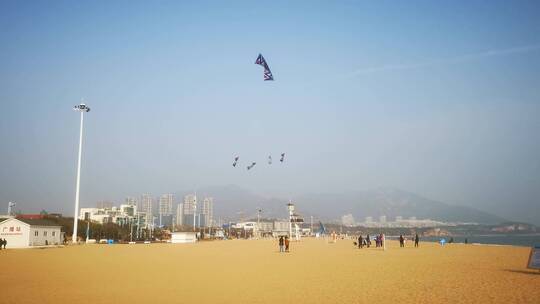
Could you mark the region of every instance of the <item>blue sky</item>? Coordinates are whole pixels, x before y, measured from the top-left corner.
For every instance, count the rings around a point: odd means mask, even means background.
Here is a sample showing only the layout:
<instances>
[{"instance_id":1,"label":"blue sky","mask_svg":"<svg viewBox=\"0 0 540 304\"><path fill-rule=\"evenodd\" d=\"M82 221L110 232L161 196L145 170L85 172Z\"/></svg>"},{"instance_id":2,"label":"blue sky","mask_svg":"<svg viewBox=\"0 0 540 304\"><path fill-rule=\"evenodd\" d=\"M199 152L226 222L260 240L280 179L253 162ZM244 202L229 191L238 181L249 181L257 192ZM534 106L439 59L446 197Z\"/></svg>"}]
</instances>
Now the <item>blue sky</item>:
<instances>
[{"instance_id":1,"label":"blue sky","mask_svg":"<svg viewBox=\"0 0 540 304\"><path fill-rule=\"evenodd\" d=\"M477 207L513 219L539 223L540 205L540 22L538 1L375 1L300 1L244 2L200 1L192 4L180 2L51 2L27 3L3 1L0 10L0 204L15 200L24 211L52 210L71 214L73 206L79 117L71 108L83 98L93 110L86 116L81 198L82 205L92 205L99 200L118 201L147 191L155 195L210 185L236 184L262 194L285 197L308 192L336 192L390 185L450 203ZM253 64L259 52L266 57L276 81L264 83L261 67ZM231 159L239 154L243 168L250 160L259 162L255 170L231 169ZM287 163L270 167L264 164L268 153L277 158L280 152L287 152Z\"/></svg>"}]
</instances>

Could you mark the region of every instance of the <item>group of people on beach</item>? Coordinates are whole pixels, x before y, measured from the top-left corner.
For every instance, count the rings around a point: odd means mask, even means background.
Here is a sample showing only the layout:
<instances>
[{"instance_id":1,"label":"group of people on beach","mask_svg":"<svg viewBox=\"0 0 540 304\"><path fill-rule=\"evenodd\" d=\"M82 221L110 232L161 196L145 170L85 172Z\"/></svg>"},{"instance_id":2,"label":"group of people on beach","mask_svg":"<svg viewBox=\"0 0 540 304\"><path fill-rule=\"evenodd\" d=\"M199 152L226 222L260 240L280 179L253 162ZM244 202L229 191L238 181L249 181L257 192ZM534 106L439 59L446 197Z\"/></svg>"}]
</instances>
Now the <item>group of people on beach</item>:
<instances>
[{"instance_id":1,"label":"group of people on beach","mask_svg":"<svg viewBox=\"0 0 540 304\"><path fill-rule=\"evenodd\" d=\"M3 249L6 249L7 241L8 240L4 239L0 238L0 250L1 250L3 246Z\"/></svg>"},{"instance_id":2,"label":"group of people on beach","mask_svg":"<svg viewBox=\"0 0 540 304\"><path fill-rule=\"evenodd\" d=\"M289 252L289 247L290 243L289 238L288 236L280 236L279 239L279 252Z\"/></svg>"},{"instance_id":3,"label":"group of people on beach","mask_svg":"<svg viewBox=\"0 0 540 304\"><path fill-rule=\"evenodd\" d=\"M371 239L369 233L364 239L362 235L359 235L357 244L355 241L355 243L360 249L364 247L370 248L371 244ZM382 247L384 247L385 237L382 233L380 234L375 236L374 240L377 248ZM400 247L405 247L405 244L406 238L402 235L399 236ZM417 233L413 238L415 246L415 247L419 247L419 237Z\"/></svg>"},{"instance_id":4,"label":"group of people on beach","mask_svg":"<svg viewBox=\"0 0 540 304\"><path fill-rule=\"evenodd\" d=\"M357 244L360 249L364 247L365 247L369 248L372 244L372 241L370 235L368 234L365 239L361 234L358 238L358 242ZM381 234L376 236L375 236L374 240L377 248L383 246L384 238L383 234Z\"/></svg>"},{"instance_id":5,"label":"group of people on beach","mask_svg":"<svg viewBox=\"0 0 540 304\"><path fill-rule=\"evenodd\" d=\"M369 248L371 245L371 240L369 235L367 235L365 239L364 239L362 235L359 235L357 244L360 249L364 247L365 246Z\"/></svg>"},{"instance_id":6,"label":"group of people on beach","mask_svg":"<svg viewBox=\"0 0 540 304\"><path fill-rule=\"evenodd\" d=\"M401 247L405 247L406 238L401 234L399 238L400 246ZM419 237L417 233L413 238L414 242L414 247L419 247Z\"/></svg>"}]
</instances>

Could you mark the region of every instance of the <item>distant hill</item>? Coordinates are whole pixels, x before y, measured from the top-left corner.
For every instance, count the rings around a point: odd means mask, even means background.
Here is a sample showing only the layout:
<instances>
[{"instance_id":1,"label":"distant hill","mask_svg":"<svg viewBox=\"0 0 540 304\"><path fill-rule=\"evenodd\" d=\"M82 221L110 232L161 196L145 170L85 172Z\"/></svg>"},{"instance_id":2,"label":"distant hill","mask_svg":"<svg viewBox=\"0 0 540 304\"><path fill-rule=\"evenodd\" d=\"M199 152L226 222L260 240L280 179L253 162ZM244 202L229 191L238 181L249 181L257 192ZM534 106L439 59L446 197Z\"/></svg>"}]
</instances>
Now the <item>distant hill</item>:
<instances>
[{"instance_id":1,"label":"distant hill","mask_svg":"<svg viewBox=\"0 0 540 304\"><path fill-rule=\"evenodd\" d=\"M402 216L406 218L415 216L419 219L426 218L449 222L473 222L485 224L496 224L506 221L502 218L470 207L452 205L425 198L419 195L398 189L388 188L379 188L370 190L327 194L312 194L299 196L292 199L299 213L305 216L313 215L317 219L328 221L336 220L345 214L352 214L357 221L363 221L366 216L371 216L377 221L379 216L386 215L388 221L394 220L395 216ZM225 219L254 218L259 208L263 209L263 217L269 217L282 218L286 217L286 206L287 200L279 198L267 198L259 195L235 185L205 187L196 191L199 196L214 196L214 214ZM189 192L179 191L175 194L180 198Z\"/></svg>"},{"instance_id":2,"label":"distant hill","mask_svg":"<svg viewBox=\"0 0 540 304\"><path fill-rule=\"evenodd\" d=\"M414 216L420 219L428 218L430 219L448 222L473 222L485 224L496 224L506 220L502 218L470 207L452 205L429 199L413 193L391 188L379 188L363 191L358 191L339 194L314 194L300 197L296 199L297 204L309 206L309 210L316 214L325 215L332 218L337 218L345 214L349 213L353 215L357 221L364 221L365 216L372 216L377 221L379 216L386 215L388 221L392 221L397 215L406 218Z\"/></svg>"}]
</instances>

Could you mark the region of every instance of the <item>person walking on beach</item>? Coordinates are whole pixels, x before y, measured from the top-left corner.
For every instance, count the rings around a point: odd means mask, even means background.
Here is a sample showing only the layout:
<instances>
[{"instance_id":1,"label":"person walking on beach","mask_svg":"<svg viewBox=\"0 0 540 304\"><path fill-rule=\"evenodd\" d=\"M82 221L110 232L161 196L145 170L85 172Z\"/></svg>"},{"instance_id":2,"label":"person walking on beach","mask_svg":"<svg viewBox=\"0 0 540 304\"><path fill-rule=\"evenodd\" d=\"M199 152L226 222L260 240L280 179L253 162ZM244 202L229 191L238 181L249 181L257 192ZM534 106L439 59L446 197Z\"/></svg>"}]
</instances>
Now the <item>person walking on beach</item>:
<instances>
[{"instance_id":1,"label":"person walking on beach","mask_svg":"<svg viewBox=\"0 0 540 304\"><path fill-rule=\"evenodd\" d=\"M290 244L288 236L286 236L285 239L284 244L285 242L285 252L289 252L289 244Z\"/></svg>"},{"instance_id":2,"label":"person walking on beach","mask_svg":"<svg viewBox=\"0 0 540 304\"><path fill-rule=\"evenodd\" d=\"M366 236L366 243L368 249L371 245L371 240L369 234Z\"/></svg>"},{"instance_id":3,"label":"person walking on beach","mask_svg":"<svg viewBox=\"0 0 540 304\"><path fill-rule=\"evenodd\" d=\"M416 234L414 238L415 247L419 247L419 237L417 233Z\"/></svg>"},{"instance_id":4,"label":"person walking on beach","mask_svg":"<svg viewBox=\"0 0 540 304\"><path fill-rule=\"evenodd\" d=\"M360 249L363 248L363 240L362 235L359 235L358 240L358 246Z\"/></svg>"},{"instance_id":5,"label":"person walking on beach","mask_svg":"<svg viewBox=\"0 0 540 304\"><path fill-rule=\"evenodd\" d=\"M404 238L402 234L401 233L399 239L400 243L400 247L404 247Z\"/></svg>"},{"instance_id":6,"label":"person walking on beach","mask_svg":"<svg viewBox=\"0 0 540 304\"><path fill-rule=\"evenodd\" d=\"M3 249L6 249L7 241L8 240L4 238L3 242L2 240L3 245Z\"/></svg>"},{"instance_id":7,"label":"person walking on beach","mask_svg":"<svg viewBox=\"0 0 540 304\"><path fill-rule=\"evenodd\" d=\"M284 252L284 240L283 236L280 236L279 239L279 249L280 253L283 252Z\"/></svg>"},{"instance_id":8,"label":"person walking on beach","mask_svg":"<svg viewBox=\"0 0 540 304\"><path fill-rule=\"evenodd\" d=\"M0 237L0 251L2 249L3 241L2 237L1 239Z\"/></svg>"}]
</instances>

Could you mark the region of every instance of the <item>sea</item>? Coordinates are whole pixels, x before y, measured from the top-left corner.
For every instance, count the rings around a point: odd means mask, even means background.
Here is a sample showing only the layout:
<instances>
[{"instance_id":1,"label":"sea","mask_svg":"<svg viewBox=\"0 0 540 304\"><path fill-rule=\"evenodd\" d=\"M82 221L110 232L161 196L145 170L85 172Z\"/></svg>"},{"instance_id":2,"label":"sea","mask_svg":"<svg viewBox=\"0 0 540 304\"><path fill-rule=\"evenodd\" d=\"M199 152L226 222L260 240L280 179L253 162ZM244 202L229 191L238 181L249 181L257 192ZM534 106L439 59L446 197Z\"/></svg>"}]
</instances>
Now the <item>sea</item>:
<instances>
[{"instance_id":1,"label":"sea","mask_svg":"<svg viewBox=\"0 0 540 304\"><path fill-rule=\"evenodd\" d=\"M474 236L476 235L466 236L453 236L454 242L457 243L464 243L466 237L469 244L475 244L473 243L482 244L505 245L523 246L528 247L536 246L540 246L540 234L529 234L525 235L482 235ZM447 237L420 237L420 241L424 241L439 242L440 238L445 238L447 242L451 239L448 235Z\"/></svg>"}]
</instances>

